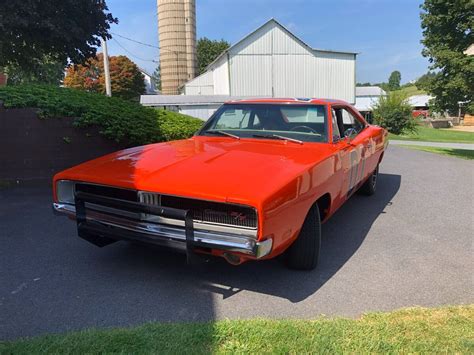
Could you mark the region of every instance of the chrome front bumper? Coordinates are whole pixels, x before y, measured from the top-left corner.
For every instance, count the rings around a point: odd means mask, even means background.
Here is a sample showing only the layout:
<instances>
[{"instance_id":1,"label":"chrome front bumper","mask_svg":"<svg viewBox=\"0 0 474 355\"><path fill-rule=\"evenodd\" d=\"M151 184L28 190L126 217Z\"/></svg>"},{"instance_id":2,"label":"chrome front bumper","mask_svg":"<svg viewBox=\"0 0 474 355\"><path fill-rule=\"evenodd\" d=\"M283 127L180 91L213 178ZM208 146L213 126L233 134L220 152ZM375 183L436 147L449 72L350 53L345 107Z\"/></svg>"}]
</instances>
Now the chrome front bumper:
<instances>
[{"instance_id":1,"label":"chrome front bumper","mask_svg":"<svg viewBox=\"0 0 474 355\"><path fill-rule=\"evenodd\" d=\"M225 228L217 226L190 222L191 227L183 220L172 218L165 218L147 213L133 213L87 202L82 204L84 210L80 214L81 221L78 220L78 214L76 210L78 203L76 198L76 206L68 204L54 203L52 208L56 214L68 216L78 221L78 232L81 237L99 246L110 244L107 240L134 240L151 244L163 245L188 252L190 247L214 249L242 253L259 259L269 254L272 249L272 238L260 242L256 241L252 231L236 228L228 228L232 233L227 232ZM94 237L92 242L88 237ZM191 232L188 227L192 228Z\"/></svg>"}]
</instances>

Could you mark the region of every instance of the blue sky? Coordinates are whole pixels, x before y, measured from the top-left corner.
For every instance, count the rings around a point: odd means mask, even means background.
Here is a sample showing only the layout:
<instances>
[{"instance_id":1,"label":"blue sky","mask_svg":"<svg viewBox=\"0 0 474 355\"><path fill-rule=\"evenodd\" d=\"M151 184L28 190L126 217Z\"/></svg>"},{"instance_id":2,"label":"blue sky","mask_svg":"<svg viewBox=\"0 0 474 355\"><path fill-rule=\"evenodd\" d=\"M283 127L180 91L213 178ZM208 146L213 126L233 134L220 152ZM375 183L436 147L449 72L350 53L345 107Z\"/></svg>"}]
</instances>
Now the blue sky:
<instances>
[{"instance_id":1,"label":"blue sky","mask_svg":"<svg viewBox=\"0 0 474 355\"><path fill-rule=\"evenodd\" d=\"M317 48L359 52L357 63L357 82L376 82L387 81L389 74L394 70L401 71L403 83L417 78L427 71L428 63L427 59L421 56L422 45L420 43L422 36L419 16L421 0L237 0L197 0L197 36L213 39L224 39L233 44L258 27L272 17L279 21L304 41L313 47ZM158 45L156 6L156 0L106 0L113 15L119 18L119 24L112 26L111 32L119 34L149 44ZM140 45L116 36L109 43L109 55L125 54L147 71L152 72L157 65L151 61L159 59L158 50Z\"/></svg>"}]
</instances>

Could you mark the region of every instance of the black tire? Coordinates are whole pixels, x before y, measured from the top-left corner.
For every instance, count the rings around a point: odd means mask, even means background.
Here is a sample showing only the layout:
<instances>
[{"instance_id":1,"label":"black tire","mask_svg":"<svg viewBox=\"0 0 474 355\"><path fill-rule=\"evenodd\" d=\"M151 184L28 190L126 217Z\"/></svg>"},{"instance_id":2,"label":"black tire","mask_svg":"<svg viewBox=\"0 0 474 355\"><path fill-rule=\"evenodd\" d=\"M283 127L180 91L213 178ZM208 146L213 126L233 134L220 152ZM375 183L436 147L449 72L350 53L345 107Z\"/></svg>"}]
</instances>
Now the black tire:
<instances>
[{"instance_id":1,"label":"black tire","mask_svg":"<svg viewBox=\"0 0 474 355\"><path fill-rule=\"evenodd\" d=\"M319 260L321 241L321 221L318 207L316 203L310 210L305 220L299 235L292 245L287 250L285 253L287 266L292 269L301 270L313 270L317 265Z\"/></svg>"},{"instance_id":2,"label":"black tire","mask_svg":"<svg viewBox=\"0 0 474 355\"><path fill-rule=\"evenodd\" d=\"M379 168L378 164L375 170L374 170L367 180L361 187L359 190L360 193L364 195L369 196L373 195L376 191L378 175Z\"/></svg>"}]
</instances>

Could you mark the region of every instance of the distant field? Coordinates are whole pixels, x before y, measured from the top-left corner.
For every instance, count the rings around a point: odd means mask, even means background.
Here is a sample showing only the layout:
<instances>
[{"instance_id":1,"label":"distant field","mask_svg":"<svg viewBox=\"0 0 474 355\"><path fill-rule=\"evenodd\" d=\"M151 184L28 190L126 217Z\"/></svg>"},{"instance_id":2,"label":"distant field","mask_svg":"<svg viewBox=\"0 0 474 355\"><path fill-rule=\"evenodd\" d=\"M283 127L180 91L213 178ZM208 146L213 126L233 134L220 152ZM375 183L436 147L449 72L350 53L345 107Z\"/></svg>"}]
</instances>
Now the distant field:
<instances>
[{"instance_id":1,"label":"distant field","mask_svg":"<svg viewBox=\"0 0 474 355\"><path fill-rule=\"evenodd\" d=\"M445 142L468 143L474 143L474 133L470 132L466 132L446 129L437 129L421 126L419 126L416 133L405 134L403 135L398 135L390 134L388 139L401 140L425 141L436 142Z\"/></svg>"},{"instance_id":2,"label":"distant field","mask_svg":"<svg viewBox=\"0 0 474 355\"><path fill-rule=\"evenodd\" d=\"M353 354L368 353L387 353L466 354L474 352L474 305L428 309L424 308L413 308L387 313L375 313L366 315L359 319L346 319L342 318L310 320L231 320L206 323L151 323L138 327L123 329L96 329L0 343L0 354L32 354L81 353L100 354L106 353L141 354L174 354L187 353L191 354L228 353L248 354L271 353L283 354L318 353L349 353Z\"/></svg>"},{"instance_id":3,"label":"distant field","mask_svg":"<svg viewBox=\"0 0 474 355\"><path fill-rule=\"evenodd\" d=\"M399 90L396 91L404 94L408 97L410 96L417 95L426 94L426 92L417 88L415 85L411 85L403 88Z\"/></svg>"}]
</instances>

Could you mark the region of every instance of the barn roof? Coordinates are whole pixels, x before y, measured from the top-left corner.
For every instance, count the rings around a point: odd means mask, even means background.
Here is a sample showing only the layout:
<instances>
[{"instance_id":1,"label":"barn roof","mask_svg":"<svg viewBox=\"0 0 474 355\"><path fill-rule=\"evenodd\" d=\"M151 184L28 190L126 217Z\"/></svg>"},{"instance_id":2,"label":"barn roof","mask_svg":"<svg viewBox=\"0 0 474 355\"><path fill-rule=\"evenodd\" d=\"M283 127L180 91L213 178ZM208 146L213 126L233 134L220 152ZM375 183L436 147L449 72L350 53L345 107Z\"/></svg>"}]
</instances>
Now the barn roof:
<instances>
[{"instance_id":1,"label":"barn roof","mask_svg":"<svg viewBox=\"0 0 474 355\"><path fill-rule=\"evenodd\" d=\"M145 106L170 106L177 105L181 106L192 105L218 104L222 104L229 101L239 100L249 98L247 97L234 96L222 95L140 95L140 103Z\"/></svg>"},{"instance_id":2,"label":"barn roof","mask_svg":"<svg viewBox=\"0 0 474 355\"><path fill-rule=\"evenodd\" d=\"M311 52L323 52L332 53L351 54L356 55L360 53L355 52L334 50L320 49L314 48L310 46L305 42L294 34L274 18L272 18L266 22L262 25L253 31L221 53L216 59L207 66L206 71L215 63L228 53L231 50L243 42L254 34L271 24L274 24L280 28L296 41Z\"/></svg>"},{"instance_id":3,"label":"barn roof","mask_svg":"<svg viewBox=\"0 0 474 355\"><path fill-rule=\"evenodd\" d=\"M356 97L369 96L379 96L386 95L386 93L384 90L377 86L359 86L361 87L356 87Z\"/></svg>"},{"instance_id":4,"label":"barn roof","mask_svg":"<svg viewBox=\"0 0 474 355\"><path fill-rule=\"evenodd\" d=\"M408 101L411 106L418 107L427 107L429 106L429 102L432 98L433 100L433 96L432 96L424 94L420 95L416 95L409 97Z\"/></svg>"}]
</instances>

